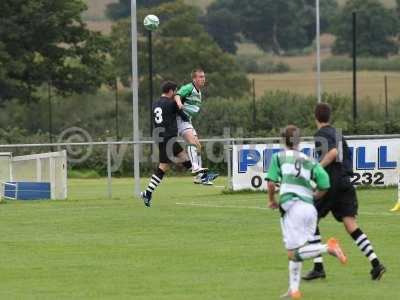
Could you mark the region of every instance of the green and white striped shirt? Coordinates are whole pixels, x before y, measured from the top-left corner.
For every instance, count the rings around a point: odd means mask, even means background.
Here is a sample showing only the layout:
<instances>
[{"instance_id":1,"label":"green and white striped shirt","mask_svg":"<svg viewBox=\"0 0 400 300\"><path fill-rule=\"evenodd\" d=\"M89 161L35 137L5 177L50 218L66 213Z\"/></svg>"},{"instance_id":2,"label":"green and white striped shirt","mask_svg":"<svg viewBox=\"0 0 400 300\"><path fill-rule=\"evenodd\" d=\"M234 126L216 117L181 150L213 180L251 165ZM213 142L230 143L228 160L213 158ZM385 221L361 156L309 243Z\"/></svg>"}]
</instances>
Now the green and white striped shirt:
<instances>
[{"instance_id":1,"label":"green and white striped shirt","mask_svg":"<svg viewBox=\"0 0 400 300\"><path fill-rule=\"evenodd\" d=\"M280 183L280 192L279 203L282 204L295 198L297 198L308 203L313 203L313 189L312 182L314 181L318 190L327 190L330 186L329 177L327 173L319 163L305 155L305 154L296 150L286 150L274 154L266 177L267 180Z\"/></svg>"},{"instance_id":2,"label":"green and white striped shirt","mask_svg":"<svg viewBox=\"0 0 400 300\"><path fill-rule=\"evenodd\" d=\"M202 98L201 91L197 89L193 83L190 83L183 86L178 90L177 94L181 97L183 105L183 111L189 118L190 119L195 116L199 113L202 101Z\"/></svg>"}]
</instances>

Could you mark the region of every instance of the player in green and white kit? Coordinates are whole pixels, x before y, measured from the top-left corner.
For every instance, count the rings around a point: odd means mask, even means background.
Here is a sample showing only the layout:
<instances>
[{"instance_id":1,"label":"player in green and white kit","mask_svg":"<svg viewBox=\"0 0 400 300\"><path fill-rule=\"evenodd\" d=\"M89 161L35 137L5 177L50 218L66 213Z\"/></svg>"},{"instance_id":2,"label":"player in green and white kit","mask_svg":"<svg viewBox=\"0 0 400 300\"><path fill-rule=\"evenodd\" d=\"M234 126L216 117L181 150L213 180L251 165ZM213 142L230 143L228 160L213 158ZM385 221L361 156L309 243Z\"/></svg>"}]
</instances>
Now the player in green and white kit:
<instances>
[{"instance_id":1,"label":"player in green and white kit","mask_svg":"<svg viewBox=\"0 0 400 300\"><path fill-rule=\"evenodd\" d=\"M197 133L192 124L192 118L197 116L199 114L202 102L202 97L201 90L205 84L205 75L204 70L198 69L192 72L192 82L181 87L178 91L175 97L175 100L179 108L183 111L186 118L182 118L182 116L177 117L178 134L183 137L187 144L187 152L192 164L192 173L196 175L194 183L212 184L212 181L219 175L208 171L208 169L202 167L201 154L201 145L199 141Z\"/></svg>"},{"instance_id":2,"label":"player in green and white kit","mask_svg":"<svg viewBox=\"0 0 400 300\"><path fill-rule=\"evenodd\" d=\"M314 235L317 224L317 212L313 204L314 198L320 199L330 187L329 176L319 163L310 158L298 150L300 141L299 130L296 126L290 125L283 130L282 135L286 150L274 154L266 177L268 184L269 207L273 209L279 208L282 215L281 222L281 226L285 247L288 251L289 265L289 288L287 293L282 297L289 297L295 299L301 299L301 294L299 288L301 277L301 273L302 261L314 258L322 254L328 253L336 257L344 264L347 259L340 247L337 241L333 238L329 239L327 244L308 244L308 242ZM276 201L275 194L276 189L275 184L280 184L279 201ZM317 190L315 193L311 182L315 182Z\"/></svg>"}]
</instances>

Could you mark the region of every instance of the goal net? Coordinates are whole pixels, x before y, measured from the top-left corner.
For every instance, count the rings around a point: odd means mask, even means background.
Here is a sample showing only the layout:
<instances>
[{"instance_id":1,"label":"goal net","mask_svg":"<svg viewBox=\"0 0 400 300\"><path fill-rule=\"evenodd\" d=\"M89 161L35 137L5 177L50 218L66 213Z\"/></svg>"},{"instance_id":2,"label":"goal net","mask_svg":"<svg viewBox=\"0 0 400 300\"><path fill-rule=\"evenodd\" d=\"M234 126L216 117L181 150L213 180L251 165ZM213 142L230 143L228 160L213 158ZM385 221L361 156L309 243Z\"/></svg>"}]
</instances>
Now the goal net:
<instances>
[{"instance_id":1,"label":"goal net","mask_svg":"<svg viewBox=\"0 0 400 300\"><path fill-rule=\"evenodd\" d=\"M67 199L67 155L65 150L63 151L55 152L11 157L11 175L9 181L13 181L17 182L21 181L44 182L49 182L51 190L51 199ZM1 182L4 182L3 178Z\"/></svg>"}]
</instances>

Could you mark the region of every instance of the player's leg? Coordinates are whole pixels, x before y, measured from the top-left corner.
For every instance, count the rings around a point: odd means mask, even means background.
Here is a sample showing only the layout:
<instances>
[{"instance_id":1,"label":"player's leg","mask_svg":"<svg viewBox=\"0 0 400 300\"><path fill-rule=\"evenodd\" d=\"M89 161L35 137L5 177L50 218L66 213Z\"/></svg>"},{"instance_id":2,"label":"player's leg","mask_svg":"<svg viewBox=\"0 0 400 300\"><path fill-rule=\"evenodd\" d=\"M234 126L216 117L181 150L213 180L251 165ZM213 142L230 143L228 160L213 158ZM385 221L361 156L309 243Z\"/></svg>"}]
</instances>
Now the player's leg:
<instances>
[{"instance_id":1,"label":"player's leg","mask_svg":"<svg viewBox=\"0 0 400 300\"><path fill-rule=\"evenodd\" d=\"M371 264L372 268L370 273L373 280L379 280L383 274L386 270L379 260L367 236L359 227L356 221L356 216L358 212L358 204L356 192L354 186L340 193L340 198L338 198L337 204L332 211L332 213L336 220L343 222L344 227L362 253L367 257Z\"/></svg>"},{"instance_id":2,"label":"player's leg","mask_svg":"<svg viewBox=\"0 0 400 300\"><path fill-rule=\"evenodd\" d=\"M379 280L385 272L386 268L381 263L372 246L372 245L367 236L359 227L357 224L355 217L343 217L343 223L346 230L353 239L355 243L362 253L367 257L371 264L372 268L370 272L372 280Z\"/></svg>"},{"instance_id":3,"label":"player's leg","mask_svg":"<svg viewBox=\"0 0 400 300\"><path fill-rule=\"evenodd\" d=\"M203 170L201 164L202 163L201 158L201 145L199 141L195 130L192 128L193 129L188 129L183 132L182 136L186 142L187 144L187 152L190 160L192 164L192 173L196 173L196 174L202 170Z\"/></svg>"},{"instance_id":4,"label":"player's leg","mask_svg":"<svg viewBox=\"0 0 400 300\"><path fill-rule=\"evenodd\" d=\"M390 211L394 212L399 211L400 211L400 173L398 173L398 178L397 182L398 180L397 193L397 199L398 199L396 204L395 205Z\"/></svg>"},{"instance_id":5,"label":"player's leg","mask_svg":"<svg viewBox=\"0 0 400 300\"><path fill-rule=\"evenodd\" d=\"M143 200L146 207L151 207L151 202L152 196L157 187L160 185L163 178L166 172L167 172L169 168L169 164L165 163L160 163L155 171L152 175L149 181L149 183L146 189L146 190L141 193L141 197Z\"/></svg>"},{"instance_id":6,"label":"player's leg","mask_svg":"<svg viewBox=\"0 0 400 300\"><path fill-rule=\"evenodd\" d=\"M318 214L318 220L320 220L327 216L330 211L332 207L334 202L332 200L334 196L330 190L323 199L316 200L314 204ZM313 261L314 262L313 269L306 274L306 275L301 278L308 281L321 278L322 279L326 278L326 274L324 268L322 255L318 255L320 256L315 257ZM315 232L309 240L309 244L314 245L321 245L321 235L319 226L317 225Z\"/></svg>"},{"instance_id":7,"label":"player's leg","mask_svg":"<svg viewBox=\"0 0 400 300\"><path fill-rule=\"evenodd\" d=\"M141 197L146 207L151 207L151 202L153 193L160 184L165 174L169 168L169 164L171 163L170 156L173 156L168 154L168 150L170 143L170 139L166 139L162 142L158 143L159 153L159 163L158 167L152 175L149 181L148 186L145 191L141 192Z\"/></svg>"},{"instance_id":8,"label":"player's leg","mask_svg":"<svg viewBox=\"0 0 400 300\"><path fill-rule=\"evenodd\" d=\"M196 131L195 130L190 122L184 121L178 115L177 120L178 134L184 139L187 145L187 152L190 160L192 164L192 173L197 174L201 169L201 156L199 156L200 150L201 150L201 146L198 140Z\"/></svg>"},{"instance_id":9,"label":"player's leg","mask_svg":"<svg viewBox=\"0 0 400 300\"><path fill-rule=\"evenodd\" d=\"M400 200L398 200L394 207L389 211L393 211L392 212L400 211Z\"/></svg>"},{"instance_id":10,"label":"player's leg","mask_svg":"<svg viewBox=\"0 0 400 300\"><path fill-rule=\"evenodd\" d=\"M200 143L195 129L190 130L186 130L183 134L184 139L188 144L187 148L187 152L192 163L192 173L196 174L194 181L195 184L212 185L214 180L220 175L214 172L209 172L208 168L203 168L202 164L201 153L201 143Z\"/></svg>"},{"instance_id":11,"label":"player's leg","mask_svg":"<svg viewBox=\"0 0 400 300\"><path fill-rule=\"evenodd\" d=\"M281 227L284 244L286 249L287 249L289 261L288 272L289 270L289 287L287 293L286 293L280 297L282 298L286 297L294 299L301 299L300 286L302 263L301 261L294 261L294 253L296 249L306 243L306 237L303 237L299 232L300 228L298 226L300 220L296 218L295 209L296 201L293 200L285 203L281 206L283 214L281 220Z\"/></svg>"},{"instance_id":12,"label":"player's leg","mask_svg":"<svg viewBox=\"0 0 400 300\"><path fill-rule=\"evenodd\" d=\"M178 159L178 161L177 163L181 164L187 169L185 170L191 171L192 169L192 164L187 154L177 142L176 150L175 148L174 152L175 152Z\"/></svg>"},{"instance_id":13,"label":"player's leg","mask_svg":"<svg viewBox=\"0 0 400 300\"><path fill-rule=\"evenodd\" d=\"M317 212L314 206L299 200L283 204L282 207L285 212L281 220L282 231L284 238L285 246L288 250L289 266L289 290L286 295L293 297L299 294L299 288L301 276L301 262L310 259L317 257L323 254L328 253L335 256L343 263L347 260L346 259L339 245L335 239L330 239L327 244L307 244L307 242L314 233L317 225Z\"/></svg>"},{"instance_id":14,"label":"player's leg","mask_svg":"<svg viewBox=\"0 0 400 300\"><path fill-rule=\"evenodd\" d=\"M212 181L217 178L220 174L213 172L208 172L208 168L203 168L202 164L201 151L201 144L199 141L196 130L195 130L190 122L185 122L179 117L177 117L177 121L178 131L179 135L182 136L187 144L187 152L190 160L192 164L192 173L196 175L194 179L194 183L208 185L213 185Z\"/></svg>"},{"instance_id":15,"label":"player's leg","mask_svg":"<svg viewBox=\"0 0 400 300\"><path fill-rule=\"evenodd\" d=\"M328 240L328 244L314 244L306 243L314 236L317 226L317 212L314 206L308 203L301 201L296 201L292 208L288 212L288 214L285 227L291 232L292 237L290 238L293 242L291 246L300 245L295 248L295 251L288 251L289 255L289 259L296 261L302 261L312 259L322 255L328 253L338 258L342 263L346 263L346 258L336 240L332 238Z\"/></svg>"}]
</instances>

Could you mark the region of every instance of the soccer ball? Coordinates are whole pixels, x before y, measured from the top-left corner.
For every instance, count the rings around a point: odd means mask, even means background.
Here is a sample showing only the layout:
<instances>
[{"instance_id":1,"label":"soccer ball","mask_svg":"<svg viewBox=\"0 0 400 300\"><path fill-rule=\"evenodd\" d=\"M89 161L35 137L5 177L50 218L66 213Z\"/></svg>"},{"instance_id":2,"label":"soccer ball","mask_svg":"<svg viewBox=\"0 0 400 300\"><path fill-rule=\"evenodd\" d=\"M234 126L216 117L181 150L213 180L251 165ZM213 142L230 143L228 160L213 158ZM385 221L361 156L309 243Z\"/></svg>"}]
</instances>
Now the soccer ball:
<instances>
[{"instance_id":1,"label":"soccer ball","mask_svg":"<svg viewBox=\"0 0 400 300\"><path fill-rule=\"evenodd\" d=\"M158 27L160 22L158 17L155 15L148 15L144 18L144 22L143 22L146 29L152 31L156 30Z\"/></svg>"}]
</instances>

